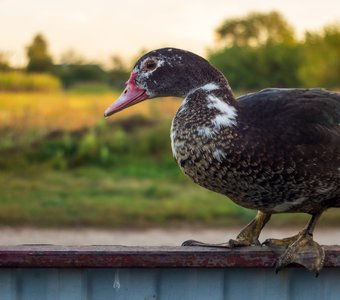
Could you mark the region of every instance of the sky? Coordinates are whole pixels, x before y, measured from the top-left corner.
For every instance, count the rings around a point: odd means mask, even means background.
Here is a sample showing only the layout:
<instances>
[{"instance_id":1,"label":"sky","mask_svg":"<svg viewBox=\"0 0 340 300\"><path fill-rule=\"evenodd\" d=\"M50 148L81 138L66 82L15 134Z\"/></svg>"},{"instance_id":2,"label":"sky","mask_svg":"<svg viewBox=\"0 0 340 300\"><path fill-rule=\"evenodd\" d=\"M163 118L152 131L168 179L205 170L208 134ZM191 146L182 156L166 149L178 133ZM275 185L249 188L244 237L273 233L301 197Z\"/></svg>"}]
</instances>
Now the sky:
<instances>
[{"instance_id":1,"label":"sky","mask_svg":"<svg viewBox=\"0 0 340 300\"><path fill-rule=\"evenodd\" d=\"M215 41L214 30L227 18L243 16L252 11L267 12L273 10L280 11L291 25L295 28L298 35L302 37L304 30L317 30L327 24L340 21L340 0L334 0L231 0L166 0L48 0L0 0L0 52L6 52L12 64L19 67L26 63L25 48L32 40L35 34L42 33L48 41L49 49L54 59L58 62L62 54L72 49L86 59L94 62L107 63L112 55L119 55L129 61L144 49L152 49L166 46L170 46L189 50L204 56L208 47L213 47Z\"/></svg>"}]
</instances>

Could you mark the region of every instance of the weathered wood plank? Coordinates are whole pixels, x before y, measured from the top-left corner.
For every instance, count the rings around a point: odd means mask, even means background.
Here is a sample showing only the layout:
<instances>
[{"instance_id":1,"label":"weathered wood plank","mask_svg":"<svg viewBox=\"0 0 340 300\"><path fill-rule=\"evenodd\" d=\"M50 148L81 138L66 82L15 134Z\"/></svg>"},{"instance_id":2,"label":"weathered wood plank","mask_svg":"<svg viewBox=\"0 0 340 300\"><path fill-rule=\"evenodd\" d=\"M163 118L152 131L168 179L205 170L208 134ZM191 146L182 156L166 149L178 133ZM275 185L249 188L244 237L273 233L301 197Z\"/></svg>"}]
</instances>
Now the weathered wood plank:
<instances>
[{"instance_id":1,"label":"weathered wood plank","mask_svg":"<svg viewBox=\"0 0 340 300\"><path fill-rule=\"evenodd\" d=\"M274 266L276 259L275 253L266 247L248 247L231 249L223 248L191 247L137 247L115 246L65 246L43 245L22 245L18 246L0 246L0 267L51 267L55 268L102 267L118 267L169 268L195 267L214 268L237 267L253 267L270 268ZM326 258L325 263L325 267L340 267L340 246L325 246Z\"/></svg>"}]
</instances>

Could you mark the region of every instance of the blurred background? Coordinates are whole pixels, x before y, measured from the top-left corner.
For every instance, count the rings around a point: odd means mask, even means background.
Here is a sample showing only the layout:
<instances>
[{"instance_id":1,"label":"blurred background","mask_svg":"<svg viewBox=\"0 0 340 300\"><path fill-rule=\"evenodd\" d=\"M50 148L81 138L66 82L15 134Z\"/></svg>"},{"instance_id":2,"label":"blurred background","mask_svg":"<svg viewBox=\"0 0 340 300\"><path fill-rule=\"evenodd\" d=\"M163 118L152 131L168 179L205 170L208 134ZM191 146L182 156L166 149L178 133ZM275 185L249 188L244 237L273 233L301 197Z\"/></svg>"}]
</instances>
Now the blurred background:
<instances>
[{"instance_id":1,"label":"blurred background","mask_svg":"<svg viewBox=\"0 0 340 300\"><path fill-rule=\"evenodd\" d=\"M161 241L162 230L168 229L173 233L188 230L200 232L204 229L239 228L252 218L255 212L235 205L225 197L205 190L190 182L181 172L172 157L169 136L170 122L182 100L170 98L146 101L106 120L102 118L104 109L114 101L122 90L136 59L149 50L167 46L187 49L205 57L226 75L236 96L267 87L322 87L340 91L340 4L338 0L308 1L245 1L136 1L77 0L41 1L0 0L0 227L0 234L6 243L42 242L43 232L53 234L48 241L53 243L57 236L56 229L66 230L59 236L62 244L69 229L72 234L67 241L71 242L82 232L82 240L86 233L98 238L98 232L117 232L116 243L124 243L127 232L146 230L154 232L153 241ZM307 220L306 216L288 214L273 217L272 226L300 226ZM340 212L334 210L324 214L320 227L340 225ZM134 237L132 243L143 243L143 238ZM105 236L106 243L114 242Z\"/></svg>"}]
</instances>

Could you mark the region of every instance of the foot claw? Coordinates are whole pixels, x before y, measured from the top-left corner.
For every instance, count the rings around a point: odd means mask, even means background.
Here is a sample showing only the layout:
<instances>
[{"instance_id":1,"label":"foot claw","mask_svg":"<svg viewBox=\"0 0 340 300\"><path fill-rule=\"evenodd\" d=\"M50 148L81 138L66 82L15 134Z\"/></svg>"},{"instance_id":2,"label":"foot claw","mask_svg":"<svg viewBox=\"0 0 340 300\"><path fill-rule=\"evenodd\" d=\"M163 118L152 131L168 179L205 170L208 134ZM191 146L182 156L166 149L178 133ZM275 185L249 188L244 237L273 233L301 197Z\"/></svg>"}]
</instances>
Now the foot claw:
<instances>
[{"instance_id":1,"label":"foot claw","mask_svg":"<svg viewBox=\"0 0 340 300\"><path fill-rule=\"evenodd\" d=\"M315 273L316 276L318 276L319 272L323 267L325 255L324 250L319 244L314 241L311 235L301 233L294 237L282 240L266 240L263 244L273 248L275 250L285 247L285 251L281 254L277 260L275 267L275 272L277 273L283 269L287 265L294 263L302 265L310 271ZM292 241L292 243L288 245L287 244L288 241Z\"/></svg>"},{"instance_id":2,"label":"foot claw","mask_svg":"<svg viewBox=\"0 0 340 300\"><path fill-rule=\"evenodd\" d=\"M214 244L204 243L199 241L193 240L188 240L184 242L183 242L181 246L193 246L210 247L229 248L242 247L260 245L260 243L259 242L255 243L251 243L250 241L243 239L239 239L233 240L235 239L230 239L229 242L225 243Z\"/></svg>"},{"instance_id":3,"label":"foot claw","mask_svg":"<svg viewBox=\"0 0 340 300\"><path fill-rule=\"evenodd\" d=\"M194 240L186 240L188 241L184 241L181 245L182 246L200 246L202 243L198 241Z\"/></svg>"},{"instance_id":4,"label":"foot claw","mask_svg":"<svg viewBox=\"0 0 340 300\"><path fill-rule=\"evenodd\" d=\"M282 268L281 268L276 265L275 266L275 274L278 274L280 270L281 272Z\"/></svg>"},{"instance_id":5,"label":"foot claw","mask_svg":"<svg viewBox=\"0 0 340 300\"><path fill-rule=\"evenodd\" d=\"M261 245L259 241L257 240L255 240L251 241L247 239L237 238L236 240L232 239L230 239L228 243L230 248L240 247L253 246L259 246Z\"/></svg>"},{"instance_id":6,"label":"foot claw","mask_svg":"<svg viewBox=\"0 0 340 300\"><path fill-rule=\"evenodd\" d=\"M284 267L283 263L282 262L281 257L279 257L276 262L275 267L275 273L278 274Z\"/></svg>"},{"instance_id":7,"label":"foot claw","mask_svg":"<svg viewBox=\"0 0 340 300\"><path fill-rule=\"evenodd\" d=\"M261 245L262 246L266 246L271 248L274 250L283 250L287 248L293 243L300 237L300 234L287 238L281 239L272 239L270 238L265 240Z\"/></svg>"},{"instance_id":8,"label":"foot claw","mask_svg":"<svg viewBox=\"0 0 340 300\"><path fill-rule=\"evenodd\" d=\"M228 243L214 244L208 244L193 240L189 240L182 243L182 246L196 246L211 247L232 248L237 247L257 245L261 245L258 238L262 229L265 224L269 221L271 214L264 213L259 210L254 220L249 223L239 234L235 240L231 239Z\"/></svg>"},{"instance_id":9,"label":"foot claw","mask_svg":"<svg viewBox=\"0 0 340 300\"><path fill-rule=\"evenodd\" d=\"M184 242L183 242L181 246L194 246L207 247L224 248L229 248L229 244L227 243L213 244L205 243L194 240L188 240Z\"/></svg>"},{"instance_id":10,"label":"foot claw","mask_svg":"<svg viewBox=\"0 0 340 300\"><path fill-rule=\"evenodd\" d=\"M270 247L273 245L272 241L274 240L272 239L266 239L265 241L261 243L261 246L265 246Z\"/></svg>"}]
</instances>

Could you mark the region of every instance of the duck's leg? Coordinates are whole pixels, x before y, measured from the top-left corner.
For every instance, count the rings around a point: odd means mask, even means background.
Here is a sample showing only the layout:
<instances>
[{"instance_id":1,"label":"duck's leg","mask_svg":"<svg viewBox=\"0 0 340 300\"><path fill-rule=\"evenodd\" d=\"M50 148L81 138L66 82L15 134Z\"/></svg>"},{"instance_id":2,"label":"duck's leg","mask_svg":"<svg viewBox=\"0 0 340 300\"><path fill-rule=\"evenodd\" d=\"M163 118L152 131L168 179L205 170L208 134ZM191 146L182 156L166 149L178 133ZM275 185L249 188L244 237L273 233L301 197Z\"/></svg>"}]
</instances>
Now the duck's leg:
<instances>
[{"instance_id":1,"label":"duck's leg","mask_svg":"<svg viewBox=\"0 0 340 300\"><path fill-rule=\"evenodd\" d=\"M270 220L271 214L258 211L256 217L244 228L241 231L238 235L235 241L234 239L229 240L229 245L231 248L240 246L261 245L258 239L261 232L266 223Z\"/></svg>"},{"instance_id":2,"label":"duck's leg","mask_svg":"<svg viewBox=\"0 0 340 300\"><path fill-rule=\"evenodd\" d=\"M225 247L229 248L245 246L256 245L261 245L258 239L261 231L265 225L269 221L271 214L258 211L256 217L244 228L240 232L235 240L231 239L229 242L217 244L213 244L205 243L193 240L189 240L182 243L182 246L196 246L217 247Z\"/></svg>"},{"instance_id":3,"label":"duck's leg","mask_svg":"<svg viewBox=\"0 0 340 300\"><path fill-rule=\"evenodd\" d=\"M324 249L317 243L313 239L313 233L316 224L321 214L314 214L309 222L305 228L296 235L282 240L270 239L266 240L263 244L272 248L275 250L282 250L283 246L285 249L282 255L278 259L276 263L276 272L281 270L289 264L294 263L300 264L317 275L323 266L325 255Z\"/></svg>"}]
</instances>

